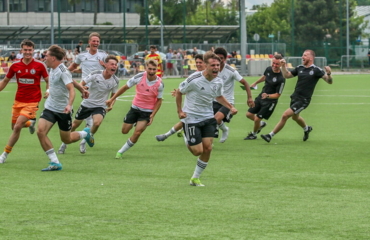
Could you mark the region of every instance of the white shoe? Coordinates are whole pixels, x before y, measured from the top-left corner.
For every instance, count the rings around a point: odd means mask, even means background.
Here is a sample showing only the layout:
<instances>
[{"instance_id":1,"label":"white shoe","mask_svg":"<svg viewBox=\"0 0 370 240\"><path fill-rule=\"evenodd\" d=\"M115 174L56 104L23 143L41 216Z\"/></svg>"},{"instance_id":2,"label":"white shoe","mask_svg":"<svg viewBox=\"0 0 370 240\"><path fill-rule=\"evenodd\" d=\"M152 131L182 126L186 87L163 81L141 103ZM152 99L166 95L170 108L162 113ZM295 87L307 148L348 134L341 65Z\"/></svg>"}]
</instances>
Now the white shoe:
<instances>
[{"instance_id":1,"label":"white shoe","mask_svg":"<svg viewBox=\"0 0 370 240\"><path fill-rule=\"evenodd\" d=\"M34 134L35 130L35 126L36 120L30 120L31 124L29 127L29 130L30 134Z\"/></svg>"},{"instance_id":2,"label":"white shoe","mask_svg":"<svg viewBox=\"0 0 370 240\"><path fill-rule=\"evenodd\" d=\"M6 161L7 156L5 154L1 154L3 155L0 155L0 164L7 162Z\"/></svg>"},{"instance_id":3,"label":"white shoe","mask_svg":"<svg viewBox=\"0 0 370 240\"><path fill-rule=\"evenodd\" d=\"M226 130L222 132L222 136L219 141L221 143L223 143L227 140L229 132L229 128L225 126Z\"/></svg>"},{"instance_id":4,"label":"white shoe","mask_svg":"<svg viewBox=\"0 0 370 240\"><path fill-rule=\"evenodd\" d=\"M65 152L65 148L66 150L67 146L65 143L62 143L58 151L58 154L64 154Z\"/></svg>"},{"instance_id":5,"label":"white shoe","mask_svg":"<svg viewBox=\"0 0 370 240\"><path fill-rule=\"evenodd\" d=\"M87 153L86 152L86 141L82 141L80 144L80 145L79 149L81 154Z\"/></svg>"}]
</instances>

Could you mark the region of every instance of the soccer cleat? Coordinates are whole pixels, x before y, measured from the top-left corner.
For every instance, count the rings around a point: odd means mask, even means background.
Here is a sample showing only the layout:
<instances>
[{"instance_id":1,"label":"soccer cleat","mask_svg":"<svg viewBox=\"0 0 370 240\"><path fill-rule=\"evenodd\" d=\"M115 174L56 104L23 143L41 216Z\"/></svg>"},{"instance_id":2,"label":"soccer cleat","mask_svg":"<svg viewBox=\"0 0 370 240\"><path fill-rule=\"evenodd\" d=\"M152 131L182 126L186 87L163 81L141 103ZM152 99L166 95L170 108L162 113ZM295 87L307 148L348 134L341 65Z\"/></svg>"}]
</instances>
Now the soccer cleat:
<instances>
[{"instance_id":1,"label":"soccer cleat","mask_svg":"<svg viewBox=\"0 0 370 240\"><path fill-rule=\"evenodd\" d=\"M86 141L81 141L80 145L79 146L79 150L81 154L87 153L86 152Z\"/></svg>"},{"instance_id":2,"label":"soccer cleat","mask_svg":"<svg viewBox=\"0 0 370 240\"><path fill-rule=\"evenodd\" d=\"M260 127L257 132L258 135L261 131L262 129L263 128L268 125L267 124L267 123L263 121L261 121L260 126Z\"/></svg>"},{"instance_id":3,"label":"soccer cleat","mask_svg":"<svg viewBox=\"0 0 370 240\"><path fill-rule=\"evenodd\" d=\"M222 132L222 135L219 141L220 143L224 143L227 139L229 134L229 128L225 126L226 128L226 130Z\"/></svg>"},{"instance_id":4,"label":"soccer cleat","mask_svg":"<svg viewBox=\"0 0 370 240\"><path fill-rule=\"evenodd\" d=\"M270 134L265 134L267 135L261 135L261 138L265 140L265 141L269 143L270 142L272 138Z\"/></svg>"},{"instance_id":5,"label":"soccer cleat","mask_svg":"<svg viewBox=\"0 0 370 240\"><path fill-rule=\"evenodd\" d=\"M168 138L167 137L165 134L161 134L163 135L157 135L154 137L158 140L156 141L163 141Z\"/></svg>"},{"instance_id":6,"label":"soccer cleat","mask_svg":"<svg viewBox=\"0 0 370 240\"><path fill-rule=\"evenodd\" d=\"M58 154L64 154L65 152L66 147L67 149L67 144L63 143L62 143L58 151Z\"/></svg>"},{"instance_id":7,"label":"soccer cleat","mask_svg":"<svg viewBox=\"0 0 370 240\"><path fill-rule=\"evenodd\" d=\"M32 122L31 123L30 127L29 125L29 130L30 134L34 134L35 130L35 127L36 119L32 119L28 121Z\"/></svg>"},{"instance_id":8,"label":"soccer cleat","mask_svg":"<svg viewBox=\"0 0 370 240\"><path fill-rule=\"evenodd\" d=\"M122 159L122 153L117 152L115 158L116 159Z\"/></svg>"},{"instance_id":9,"label":"soccer cleat","mask_svg":"<svg viewBox=\"0 0 370 240\"><path fill-rule=\"evenodd\" d=\"M3 153L1 156L0 154L0 164L7 162L6 161L7 155L6 157Z\"/></svg>"},{"instance_id":10,"label":"soccer cleat","mask_svg":"<svg viewBox=\"0 0 370 240\"><path fill-rule=\"evenodd\" d=\"M308 126L308 130L306 131L304 131L303 141L307 141L309 137L309 133L314 129L310 126Z\"/></svg>"},{"instance_id":11,"label":"soccer cleat","mask_svg":"<svg viewBox=\"0 0 370 240\"><path fill-rule=\"evenodd\" d=\"M57 171L62 170L62 165L63 164L59 163L50 162L48 167L41 170L42 171Z\"/></svg>"},{"instance_id":12,"label":"soccer cleat","mask_svg":"<svg viewBox=\"0 0 370 240\"><path fill-rule=\"evenodd\" d=\"M190 181L189 185L190 184L192 186L197 186L201 187L206 186L201 183L199 178L191 178Z\"/></svg>"},{"instance_id":13,"label":"soccer cleat","mask_svg":"<svg viewBox=\"0 0 370 240\"><path fill-rule=\"evenodd\" d=\"M253 140L257 139L257 136L255 135L251 132L250 132L247 137L244 138L244 140Z\"/></svg>"},{"instance_id":14,"label":"soccer cleat","mask_svg":"<svg viewBox=\"0 0 370 240\"><path fill-rule=\"evenodd\" d=\"M83 131L87 132L87 136L84 138L89 146L92 147L94 146L94 139L92 135L91 137L90 128L84 128Z\"/></svg>"}]
</instances>

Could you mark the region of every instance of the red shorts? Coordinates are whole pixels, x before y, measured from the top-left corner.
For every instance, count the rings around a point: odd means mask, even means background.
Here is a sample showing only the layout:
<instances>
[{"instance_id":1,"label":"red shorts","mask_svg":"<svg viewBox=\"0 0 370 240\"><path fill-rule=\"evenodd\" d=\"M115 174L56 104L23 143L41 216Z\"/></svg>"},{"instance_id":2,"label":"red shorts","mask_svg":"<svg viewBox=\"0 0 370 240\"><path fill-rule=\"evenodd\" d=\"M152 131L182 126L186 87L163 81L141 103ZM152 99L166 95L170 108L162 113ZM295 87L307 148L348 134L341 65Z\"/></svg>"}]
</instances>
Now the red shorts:
<instances>
[{"instance_id":1,"label":"red shorts","mask_svg":"<svg viewBox=\"0 0 370 240\"><path fill-rule=\"evenodd\" d=\"M17 120L20 115L27 117L28 119L32 119L36 118L36 113L38 109L38 106L39 102L25 103L17 101L14 101L14 103L12 109L12 123L16 123Z\"/></svg>"}]
</instances>

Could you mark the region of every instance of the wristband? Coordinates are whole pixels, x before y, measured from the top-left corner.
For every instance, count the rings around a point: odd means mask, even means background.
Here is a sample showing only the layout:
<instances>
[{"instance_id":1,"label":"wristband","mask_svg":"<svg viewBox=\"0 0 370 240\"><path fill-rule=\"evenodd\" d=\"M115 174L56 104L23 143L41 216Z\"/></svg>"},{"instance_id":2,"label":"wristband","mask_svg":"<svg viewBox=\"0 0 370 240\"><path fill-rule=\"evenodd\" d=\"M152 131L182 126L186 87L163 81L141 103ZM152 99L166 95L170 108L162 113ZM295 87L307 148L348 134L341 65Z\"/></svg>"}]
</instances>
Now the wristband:
<instances>
[{"instance_id":1,"label":"wristband","mask_svg":"<svg viewBox=\"0 0 370 240\"><path fill-rule=\"evenodd\" d=\"M46 93L49 93L49 89L46 89Z\"/></svg>"}]
</instances>

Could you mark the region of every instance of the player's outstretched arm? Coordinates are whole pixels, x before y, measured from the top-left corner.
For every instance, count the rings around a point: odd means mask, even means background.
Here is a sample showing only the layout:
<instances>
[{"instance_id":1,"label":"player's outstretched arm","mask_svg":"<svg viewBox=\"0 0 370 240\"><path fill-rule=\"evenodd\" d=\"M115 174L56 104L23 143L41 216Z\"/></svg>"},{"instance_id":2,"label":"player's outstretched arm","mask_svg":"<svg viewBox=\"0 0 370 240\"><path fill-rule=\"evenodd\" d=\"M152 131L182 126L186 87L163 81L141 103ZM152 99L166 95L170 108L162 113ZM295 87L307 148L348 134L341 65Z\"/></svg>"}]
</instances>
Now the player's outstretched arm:
<instances>
[{"instance_id":1,"label":"player's outstretched arm","mask_svg":"<svg viewBox=\"0 0 370 240\"><path fill-rule=\"evenodd\" d=\"M216 101L222 105L228 108L228 110L229 108L232 115L238 114L237 113L238 111L233 105L228 102L224 96L218 96L220 97L216 97Z\"/></svg>"},{"instance_id":2,"label":"player's outstretched arm","mask_svg":"<svg viewBox=\"0 0 370 240\"><path fill-rule=\"evenodd\" d=\"M325 66L325 74L322 78L329 84L332 84L333 83L333 79L331 75L331 68L329 66Z\"/></svg>"},{"instance_id":3,"label":"player's outstretched arm","mask_svg":"<svg viewBox=\"0 0 370 240\"><path fill-rule=\"evenodd\" d=\"M111 97L111 98L106 101L106 104L109 109L112 105L114 100L115 102L116 98L123 94L123 93L129 89L128 85L127 84L123 86Z\"/></svg>"},{"instance_id":4,"label":"player's outstretched arm","mask_svg":"<svg viewBox=\"0 0 370 240\"><path fill-rule=\"evenodd\" d=\"M11 79L6 77L1 81L0 82L0 91L1 91L6 87L10 80Z\"/></svg>"}]
</instances>

